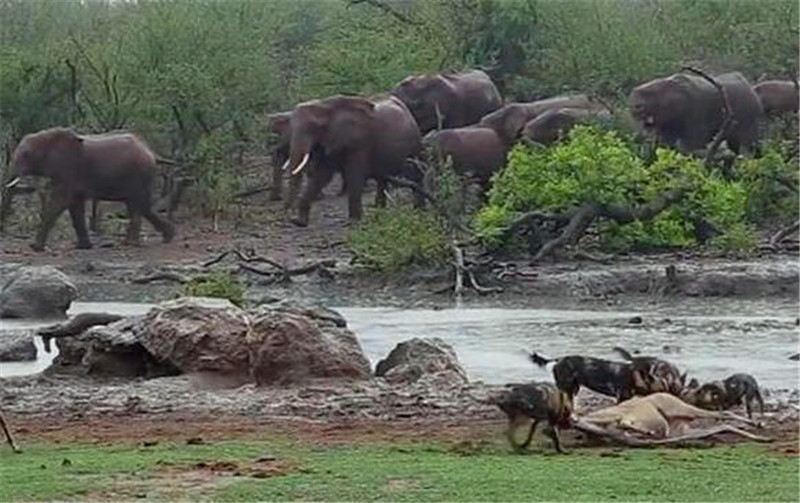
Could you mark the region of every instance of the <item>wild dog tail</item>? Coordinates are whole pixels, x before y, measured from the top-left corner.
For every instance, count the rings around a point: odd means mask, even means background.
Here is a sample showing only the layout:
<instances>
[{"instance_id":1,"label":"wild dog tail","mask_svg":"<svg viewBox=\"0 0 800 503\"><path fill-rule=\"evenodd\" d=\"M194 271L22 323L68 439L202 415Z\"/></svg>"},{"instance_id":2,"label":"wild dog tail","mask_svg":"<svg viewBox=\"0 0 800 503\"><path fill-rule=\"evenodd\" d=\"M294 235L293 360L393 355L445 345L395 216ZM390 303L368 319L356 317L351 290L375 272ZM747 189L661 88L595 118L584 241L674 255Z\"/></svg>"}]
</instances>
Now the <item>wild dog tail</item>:
<instances>
[{"instance_id":1,"label":"wild dog tail","mask_svg":"<svg viewBox=\"0 0 800 503\"><path fill-rule=\"evenodd\" d=\"M634 358L632 354L626 350L618 346L613 347L613 351L620 355L623 359L628 361L632 361Z\"/></svg>"},{"instance_id":2,"label":"wild dog tail","mask_svg":"<svg viewBox=\"0 0 800 503\"><path fill-rule=\"evenodd\" d=\"M548 359L544 357L536 352L534 352L529 355L530 360L534 363L541 367L542 367L558 359Z\"/></svg>"}]
</instances>

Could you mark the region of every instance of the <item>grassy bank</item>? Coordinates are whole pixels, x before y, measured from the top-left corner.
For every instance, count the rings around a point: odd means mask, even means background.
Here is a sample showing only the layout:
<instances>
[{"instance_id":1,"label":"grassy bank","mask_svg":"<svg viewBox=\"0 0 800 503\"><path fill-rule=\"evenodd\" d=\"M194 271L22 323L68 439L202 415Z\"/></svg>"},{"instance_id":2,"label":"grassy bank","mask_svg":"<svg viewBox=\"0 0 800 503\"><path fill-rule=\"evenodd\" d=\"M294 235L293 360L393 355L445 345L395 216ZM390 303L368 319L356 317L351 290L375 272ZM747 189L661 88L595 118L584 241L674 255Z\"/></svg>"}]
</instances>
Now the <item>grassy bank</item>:
<instances>
[{"instance_id":1,"label":"grassy bank","mask_svg":"<svg viewBox=\"0 0 800 503\"><path fill-rule=\"evenodd\" d=\"M195 445L160 443L149 447L125 445L28 445L25 452L16 456L5 450L0 453L0 501L65 500L211 500L238 501L275 500L362 501L798 501L798 458L771 453L764 446L744 445L709 449L637 450L583 449L566 456L554 455L547 447L528 455L515 455L501 443L477 444L461 449L442 444L381 444L320 446L309 443L287 443L284 439Z\"/></svg>"}]
</instances>

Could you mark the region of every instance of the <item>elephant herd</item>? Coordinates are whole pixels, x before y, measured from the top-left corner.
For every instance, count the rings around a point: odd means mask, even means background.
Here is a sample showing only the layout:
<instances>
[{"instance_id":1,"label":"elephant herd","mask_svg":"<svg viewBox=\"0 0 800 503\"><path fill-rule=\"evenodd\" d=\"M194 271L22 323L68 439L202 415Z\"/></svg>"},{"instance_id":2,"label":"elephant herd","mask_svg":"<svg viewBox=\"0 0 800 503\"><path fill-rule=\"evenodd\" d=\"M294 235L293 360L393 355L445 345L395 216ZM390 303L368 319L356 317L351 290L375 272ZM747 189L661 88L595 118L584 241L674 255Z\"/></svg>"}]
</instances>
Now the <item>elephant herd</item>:
<instances>
[{"instance_id":1,"label":"elephant herd","mask_svg":"<svg viewBox=\"0 0 800 503\"><path fill-rule=\"evenodd\" d=\"M387 94L370 97L336 95L299 104L292 110L267 116L273 170L271 200L283 199L283 178L289 177L289 193L285 205L297 211L291 221L298 226L308 226L311 206L336 173L340 174L347 197L349 219L361 219L364 183L373 178L377 182L376 205L385 205L387 187L396 176L420 183L423 176L417 161L422 152L433 152L441 158L450 158L455 172L476 179L485 189L494 173L503 166L508 152L521 139L547 145L556 141L577 124L612 118L612 111L595 99L581 94L555 97L527 103L504 103L493 81L481 70L407 77ZM138 243L142 216L149 220L167 243L175 235L171 225L153 212L150 193L156 170L156 157L142 141L130 133L111 133L104 135L80 135L67 128L53 128L25 136L12 154L12 174L42 176L52 179L50 200L45 207L33 248L43 250L48 234L59 215L68 209L81 248L90 247L83 210L87 199L124 201L131 217L126 240ZM760 124L766 115L798 112L798 88L796 82L772 80L752 86L741 73L716 75L713 80L683 72L634 87L629 98L630 113L640 132L656 137L659 142L688 153L704 148L722 128L727 145L735 152L752 151L757 145ZM417 192L414 205L422 206L425 200ZM300 196L303 178L308 181Z\"/></svg>"}]
</instances>

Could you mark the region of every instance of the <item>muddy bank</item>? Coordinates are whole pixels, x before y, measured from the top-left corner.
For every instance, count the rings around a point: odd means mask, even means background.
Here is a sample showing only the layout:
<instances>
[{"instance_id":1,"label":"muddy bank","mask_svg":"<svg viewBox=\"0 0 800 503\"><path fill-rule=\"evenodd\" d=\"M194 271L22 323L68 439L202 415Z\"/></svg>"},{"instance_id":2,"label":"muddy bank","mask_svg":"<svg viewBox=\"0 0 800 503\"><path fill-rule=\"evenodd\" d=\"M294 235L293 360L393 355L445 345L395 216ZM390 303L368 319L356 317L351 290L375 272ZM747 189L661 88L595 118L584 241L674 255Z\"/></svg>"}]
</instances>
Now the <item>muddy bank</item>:
<instances>
[{"instance_id":1,"label":"muddy bank","mask_svg":"<svg viewBox=\"0 0 800 503\"><path fill-rule=\"evenodd\" d=\"M629 298L651 303L677 298L723 298L728 299L797 298L800 291L800 261L794 256L780 256L742 261L706 258L681 259L673 254L623 258L611 264L588 262L570 262L532 266L524 262L504 262L504 268L517 272L499 277L498 271L487 271L478 277L483 286L499 286L504 292L481 296L469 290L462 300L484 305L525 306L534 307L591 301L610 302L627 302ZM341 305L368 306L382 305L401 306L446 306L452 304L453 298L447 287L452 284L452 271L448 268L409 271L393 276L383 276L340 261L323 273L315 272L278 283L272 278L241 269L236 263L222 262L211 267L202 267L203 261L162 263L126 262L86 259L59 264L59 268L69 275L79 288L81 301L125 301L152 302L174 297L182 288L176 281L160 280L138 285L137 280L160 273L184 278L220 269L233 271L248 287L246 297L253 302L268 298L303 299ZM4 281L23 262L3 262L0 266L0 282ZM292 262L297 267L316 261L312 260Z\"/></svg>"}]
</instances>

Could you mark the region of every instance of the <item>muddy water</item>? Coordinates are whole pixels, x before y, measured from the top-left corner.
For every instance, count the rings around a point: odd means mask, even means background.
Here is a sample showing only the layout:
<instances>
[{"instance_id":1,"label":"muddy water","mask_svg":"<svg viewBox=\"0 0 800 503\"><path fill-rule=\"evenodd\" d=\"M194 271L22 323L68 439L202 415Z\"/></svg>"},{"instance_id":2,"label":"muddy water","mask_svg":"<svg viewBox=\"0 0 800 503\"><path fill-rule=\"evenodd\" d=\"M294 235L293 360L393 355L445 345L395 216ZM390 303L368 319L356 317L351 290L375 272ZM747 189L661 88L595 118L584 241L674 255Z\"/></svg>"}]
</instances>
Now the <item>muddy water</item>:
<instances>
[{"instance_id":1,"label":"muddy water","mask_svg":"<svg viewBox=\"0 0 800 503\"><path fill-rule=\"evenodd\" d=\"M798 389L798 364L787 359L789 355L798 351L797 305L795 301L780 302L688 300L669 305L628 311L616 309L591 310L509 309L490 307L473 307L433 310L419 309L338 307L358 337L373 366L399 342L414 337L439 337L452 344L471 378L489 383L501 383L533 379L551 380L549 370L535 367L527 360L525 350L536 350L546 355L581 354L613 358L612 347L616 345L669 359L701 381L725 377L736 372L750 372L767 389ZM101 310L131 316L146 312L150 305L141 303L97 302L74 304L69 314ZM47 367L55 354L42 352L41 341L37 340L40 358L35 362L0 364L0 376L23 375L38 372ZM31 328L49 323L3 320L0 324L0 338L4 329ZM633 316L641 316L642 324L628 323Z\"/></svg>"}]
</instances>

